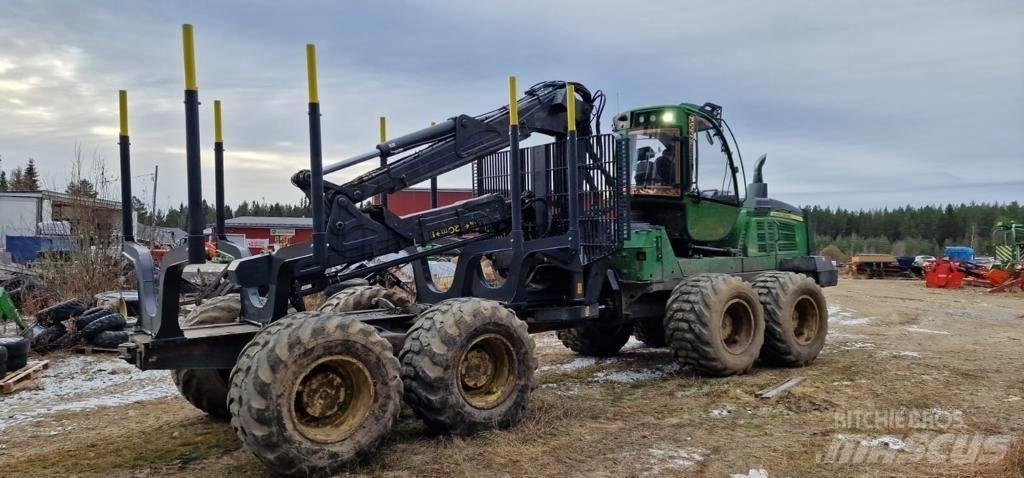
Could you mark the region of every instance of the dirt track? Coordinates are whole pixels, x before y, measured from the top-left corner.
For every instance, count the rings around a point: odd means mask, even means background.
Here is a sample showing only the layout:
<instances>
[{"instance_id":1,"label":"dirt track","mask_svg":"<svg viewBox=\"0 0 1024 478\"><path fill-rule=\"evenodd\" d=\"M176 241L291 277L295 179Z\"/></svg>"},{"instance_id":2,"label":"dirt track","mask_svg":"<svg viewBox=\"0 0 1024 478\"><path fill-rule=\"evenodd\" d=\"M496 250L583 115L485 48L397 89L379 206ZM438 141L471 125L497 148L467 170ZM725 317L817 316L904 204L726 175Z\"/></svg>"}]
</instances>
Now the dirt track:
<instances>
[{"instance_id":1,"label":"dirt track","mask_svg":"<svg viewBox=\"0 0 1024 478\"><path fill-rule=\"evenodd\" d=\"M407 411L392 438L374 460L351 470L352 475L427 476L757 476L762 469L770 476L1005 476L1024 473L1019 438L1024 431L1024 295L991 295L978 290L927 290L917 281L846 281L827 291L831 312L830 339L816 364L806 369L756 369L749 375L725 379L696 378L676 369L667 350L644 348L634 341L617 358L601 360L576 357L549 334L536 336L541 365L527 421L514 430L486 432L471 438L432 437ZM227 425L210 421L175 395L166 372L139 373L111 358L64 357L49 373L43 389L0 398L0 470L4 476L266 476L261 464L241 448ZM771 401L755 398L754 393L797 374L808 379L786 396Z\"/></svg>"}]
</instances>

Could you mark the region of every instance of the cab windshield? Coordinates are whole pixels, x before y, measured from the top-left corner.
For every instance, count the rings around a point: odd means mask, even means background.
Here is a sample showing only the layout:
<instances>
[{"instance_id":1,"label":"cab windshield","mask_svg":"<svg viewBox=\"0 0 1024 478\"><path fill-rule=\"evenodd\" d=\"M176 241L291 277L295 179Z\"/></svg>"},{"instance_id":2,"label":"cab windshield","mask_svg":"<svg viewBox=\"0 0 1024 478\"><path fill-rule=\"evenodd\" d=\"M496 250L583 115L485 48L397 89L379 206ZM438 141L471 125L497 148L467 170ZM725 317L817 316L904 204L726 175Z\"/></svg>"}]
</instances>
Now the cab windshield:
<instances>
[{"instance_id":1,"label":"cab windshield","mask_svg":"<svg viewBox=\"0 0 1024 478\"><path fill-rule=\"evenodd\" d=\"M681 137L678 128L637 129L629 132L631 148L630 152L631 190L634 195L680 196L682 190L680 165Z\"/></svg>"}]
</instances>

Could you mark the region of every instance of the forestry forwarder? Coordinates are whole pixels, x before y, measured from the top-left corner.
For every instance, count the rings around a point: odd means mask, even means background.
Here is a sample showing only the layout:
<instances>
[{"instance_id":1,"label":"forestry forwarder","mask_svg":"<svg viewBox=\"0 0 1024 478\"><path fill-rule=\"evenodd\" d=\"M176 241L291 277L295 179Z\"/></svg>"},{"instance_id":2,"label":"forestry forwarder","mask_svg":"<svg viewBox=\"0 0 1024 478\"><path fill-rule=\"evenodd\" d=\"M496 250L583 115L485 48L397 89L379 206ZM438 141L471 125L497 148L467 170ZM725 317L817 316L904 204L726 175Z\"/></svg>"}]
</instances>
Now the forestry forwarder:
<instances>
[{"instance_id":1,"label":"forestry forwarder","mask_svg":"<svg viewBox=\"0 0 1024 478\"><path fill-rule=\"evenodd\" d=\"M293 245L268 254L246 257L226 240L221 216L215 224L219 247L240 258L228 265L228 277L239 292L205 301L178 324L182 269L205 262L202 214L190 214L188 243L167 253L160 264L158 281L150 253L132 238L130 181L123 181L125 255L133 261L139 282L140 318L122 356L142 369L170 369L186 399L216 417L229 418L244 445L275 471L294 475L327 474L372 453L396 423L403 400L434 430L459 434L516 424L524 415L536 363L531 332L554 330L565 345L580 354L604 356L618 352L632 333L651 346L668 346L683 365L709 376L745 373L757 358L787 367L811 364L824 344L828 312L820 286L833 286L838 278L832 263L814 255L806 216L796 208L767 197L759 159L751 185L744 185L741 158L718 105L681 104L633 109L615 116L613 133L599 133L604 95L573 82L539 82L518 99L514 78L510 78L509 105L478 116L461 115L422 130L382 142L372 152L325 166L321 158L319 103L313 45L307 45L311 167L291 178L312 200L313 242ZM475 198L402 218L369 201L472 163ZM191 26L184 26L187 178L189 210L202 210L198 102ZM409 262L415 271L415 300L358 279ZM433 284L428 257L457 251L457 266L449 288ZM383 166L343 184L326 183L323 176L378 157ZM223 142L216 116L217 211L223 211ZM122 95L121 178L131 178L125 101ZM337 290L317 311L302 311L302 297L330 288ZM519 142L534 133L554 137L553 143L520 149ZM365 260L401 251L403 257L367 266Z\"/></svg>"}]
</instances>

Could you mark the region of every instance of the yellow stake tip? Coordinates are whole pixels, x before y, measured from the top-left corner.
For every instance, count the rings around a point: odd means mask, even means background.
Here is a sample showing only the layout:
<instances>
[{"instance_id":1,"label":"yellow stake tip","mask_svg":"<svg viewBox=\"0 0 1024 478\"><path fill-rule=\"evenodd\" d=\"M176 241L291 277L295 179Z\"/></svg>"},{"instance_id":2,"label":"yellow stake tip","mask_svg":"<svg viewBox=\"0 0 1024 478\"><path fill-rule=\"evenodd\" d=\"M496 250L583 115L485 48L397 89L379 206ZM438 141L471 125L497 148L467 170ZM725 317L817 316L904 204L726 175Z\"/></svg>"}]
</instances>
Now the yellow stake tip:
<instances>
[{"instance_id":1,"label":"yellow stake tip","mask_svg":"<svg viewBox=\"0 0 1024 478\"><path fill-rule=\"evenodd\" d=\"M215 142L223 142L222 128L221 113L221 100L214 100L214 120L215 138Z\"/></svg>"},{"instance_id":2,"label":"yellow stake tip","mask_svg":"<svg viewBox=\"0 0 1024 478\"><path fill-rule=\"evenodd\" d=\"M511 75L508 77L509 97L509 117L510 125L516 125L519 123L517 90L517 81L515 75Z\"/></svg>"},{"instance_id":3,"label":"yellow stake tip","mask_svg":"<svg viewBox=\"0 0 1024 478\"><path fill-rule=\"evenodd\" d=\"M318 90L317 75L316 58L315 45L309 42L306 46L308 93L310 103L319 103Z\"/></svg>"},{"instance_id":4,"label":"yellow stake tip","mask_svg":"<svg viewBox=\"0 0 1024 478\"><path fill-rule=\"evenodd\" d=\"M185 90L197 90L194 42L193 29L191 24L183 24L182 29L183 52L185 81Z\"/></svg>"},{"instance_id":5,"label":"yellow stake tip","mask_svg":"<svg viewBox=\"0 0 1024 478\"><path fill-rule=\"evenodd\" d=\"M119 136L127 136L128 134L127 102L127 90L119 90L119 127Z\"/></svg>"}]
</instances>

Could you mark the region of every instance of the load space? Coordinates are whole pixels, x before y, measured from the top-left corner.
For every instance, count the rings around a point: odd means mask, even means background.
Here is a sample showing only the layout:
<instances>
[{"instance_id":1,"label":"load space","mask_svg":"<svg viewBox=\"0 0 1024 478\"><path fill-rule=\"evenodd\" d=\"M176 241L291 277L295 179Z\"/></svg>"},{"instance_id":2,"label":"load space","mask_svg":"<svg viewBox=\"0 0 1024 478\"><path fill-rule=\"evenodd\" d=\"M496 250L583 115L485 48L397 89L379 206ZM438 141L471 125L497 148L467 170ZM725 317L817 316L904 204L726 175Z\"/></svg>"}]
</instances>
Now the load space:
<instances>
[{"instance_id":1,"label":"load space","mask_svg":"<svg viewBox=\"0 0 1024 478\"><path fill-rule=\"evenodd\" d=\"M761 156L749 185L736 142L718 105L684 103L635 108L614 115L611 132L601 133L604 94L572 81L543 81L519 93L514 76L509 79L508 104L477 116L458 114L436 125L382 141L367 153L327 164L323 163L315 46L307 45L310 164L290 179L311 200L313 220L312 241L253 256L228 243L220 215L213 230L219 247L235 257L217 289L222 292L184 315L179 304L184 266L205 262L201 217L190 222L189 241L156 261L134 238L126 216L123 252L134 264L140 299L139 320L121 354L140 369L169 369L184 398L215 419L228 420L244 445L275 472L288 475L329 475L371 455L395 427L403 402L434 432L460 435L517 425L527 413L537 364L531 333L553 331L566 347L582 355L609 356L618 353L632 336L652 347L668 347L685 371L711 377L749 373L756 362L792 368L811 365L824 345L829 313L821 288L837 283L833 264L813 255L811 220L798 208L768 197ZM372 200L465 166L471 166L474 198L412 215L396 216L383 201ZM201 206L199 100L190 25L183 29L189 207ZM215 116L216 206L223 211L224 148L218 101ZM434 283L429 260L441 254L454 255L455 270L449 284ZM374 159L382 165L343 184L328 182L326 176ZM126 107L121 107L121 177L131 177ZM388 271L409 264L413 288L397 290ZM520 142L534 135L549 136L549 143L520 148ZM131 211L131 184L124 181L124 211Z\"/></svg>"}]
</instances>

